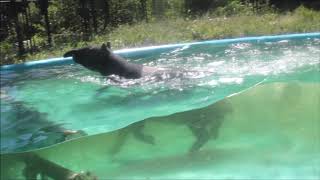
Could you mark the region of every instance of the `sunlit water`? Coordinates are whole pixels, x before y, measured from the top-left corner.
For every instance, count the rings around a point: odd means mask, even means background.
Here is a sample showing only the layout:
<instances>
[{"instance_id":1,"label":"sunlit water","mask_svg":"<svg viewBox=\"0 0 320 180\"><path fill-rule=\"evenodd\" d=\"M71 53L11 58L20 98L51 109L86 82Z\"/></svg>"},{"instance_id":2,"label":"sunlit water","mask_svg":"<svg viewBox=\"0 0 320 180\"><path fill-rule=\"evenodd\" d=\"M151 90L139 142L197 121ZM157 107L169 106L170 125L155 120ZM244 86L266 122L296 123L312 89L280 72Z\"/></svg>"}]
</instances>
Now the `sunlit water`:
<instances>
[{"instance_id":1,"label":"sunlit water","mask_svg":"<svg viewBox=\"0 0 320 180\"><path fill-rule=\"evenodd\" d=\"M314 38L312 39L254 43L238 43L227 45L195 45L178 48L163 53L153 54L142 58L128 59L132 62L139 63L150 66L173 69L170 73L164 73L160 77L148 76L135 80L127 80L114 77L119 81L113 81L105 78L78 65L57 66L48 68L30 70L18 72L1 71L1 153L23 151L48 146L62 141L61 129L82 130L89 135L97 134L112 131L147 118L168 115L178 112L204 107L235 93L245 90L258 84L277 82L310 82L319 84L320 80L319 70L320 44L320 39Z\"/></svg>"}]
</instances>

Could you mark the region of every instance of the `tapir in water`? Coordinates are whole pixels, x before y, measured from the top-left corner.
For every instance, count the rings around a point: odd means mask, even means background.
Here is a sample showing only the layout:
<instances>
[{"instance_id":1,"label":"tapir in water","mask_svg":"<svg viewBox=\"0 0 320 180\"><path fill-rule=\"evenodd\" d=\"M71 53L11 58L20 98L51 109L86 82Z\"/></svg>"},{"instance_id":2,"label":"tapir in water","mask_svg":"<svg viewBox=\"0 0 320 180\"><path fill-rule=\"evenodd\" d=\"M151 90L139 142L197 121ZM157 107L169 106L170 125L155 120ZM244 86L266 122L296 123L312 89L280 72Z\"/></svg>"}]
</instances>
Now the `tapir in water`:
<instances>
[{"instance_id":1,"label":"tapir in water","mask_svg":"<svg viewBox=\"0 0 320 180\"><path fill-rule=\"evenodd\" d=\"M93 71L99 72L101 75L106 76L113 75L117 75L124 78L131 79L136 79L140 78L144 76L153 74L160 73L167 70L163 68L159 68L144 66L141 64L137 64L131 63L127 61L121 57L113 53L110 49L110 45L103 44L100 48L92 47L87 47L69 51L64 54L64 57L72 57L75 62Z\"/></svg>"},{"instance_id":2,"label":"tapir in water","mask_svg":"<svg viewBox=\"0 0 320 180\"><path fill-rule=\"evenodd\" d=\"M64 57L68 57L72 56L74 61L79 64L93 71L99 72L102 76L117 75L124 78L131 79L137 79L147 75L157 75L165 73L174 74L172 77L177 77L178 73L172 69L159 68L146 66L139 64L130 63L121 57L113 53L110 49L110 45L103 44L100 48L91 47L87 47L69 51L63 55ZM216 139L223 117L229 111L221 110L214 112L214 116L210 115L214 119L208 118L210 119L202 120L200 116L199 119L185 120L186 124L195 136L196 140L189 150L189 152L194 152L199 150L209 139L210 133L207 126L213 122L214 136ZM146 143L151 144L155 144L153 136L147 135L143 133L145 122L143 121L130 126L130 132L138 139ZM113 154L119 151L123 143L119 143L115 148ZM126 135L122 135L120 136L126 137ZM127 134L127 130L125 134Z\"/></svg>"}]
</instances>

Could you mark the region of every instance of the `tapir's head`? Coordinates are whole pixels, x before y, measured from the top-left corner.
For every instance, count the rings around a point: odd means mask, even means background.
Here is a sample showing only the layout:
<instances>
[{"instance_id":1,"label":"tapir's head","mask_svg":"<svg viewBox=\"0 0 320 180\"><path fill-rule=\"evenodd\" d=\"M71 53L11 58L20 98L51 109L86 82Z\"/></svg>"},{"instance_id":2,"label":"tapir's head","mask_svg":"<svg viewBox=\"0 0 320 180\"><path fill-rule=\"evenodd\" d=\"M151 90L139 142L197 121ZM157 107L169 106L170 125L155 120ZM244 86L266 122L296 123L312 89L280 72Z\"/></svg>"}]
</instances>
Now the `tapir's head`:
<instances>
[{"instance_id":1,"label":"tapir's head","mask_svg":"<svg viewBox=\"0 0 320 180\"><path fill-rule=\"evenodd\" d=\"M64 57L73 57L73 60L77 63L91 70L99 72L102 74L105 74L106 66L107 68L109 63L110 63L112 52L104 43L100 48L92 47L87 47L79 49L69 51L64 54Z\"/></svg>"}]
</instances>

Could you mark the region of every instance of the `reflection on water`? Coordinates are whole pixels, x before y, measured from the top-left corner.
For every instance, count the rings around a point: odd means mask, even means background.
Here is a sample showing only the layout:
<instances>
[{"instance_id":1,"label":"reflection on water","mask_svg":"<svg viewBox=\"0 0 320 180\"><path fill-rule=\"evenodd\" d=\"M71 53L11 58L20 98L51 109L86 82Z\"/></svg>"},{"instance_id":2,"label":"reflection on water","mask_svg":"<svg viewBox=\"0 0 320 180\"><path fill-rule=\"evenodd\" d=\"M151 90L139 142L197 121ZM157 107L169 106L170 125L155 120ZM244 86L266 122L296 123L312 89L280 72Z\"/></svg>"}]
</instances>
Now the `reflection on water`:
<instances>
[{"instance_id":1,"label":"reflection on water","mask_svg":"<svg viewBox=\"0 0 320 180\"><path fill-rule=\"evenodd\" d=\"M5 95L2 95L2 103L6 103L10 102L10 106L3 106L10 109L2 109L1 122L1 146L2 150L7 152L14 151L18 149L21 151L27 150L31 147L35 148L39 148L62 142L66 140L71 138L71 135L74 136L78 135L78 137L86 134L81 131L77 132L70 131L63 127L64 124L59 124L49 120L47 117L47 113L42 113L38 111L34 108L29 107L23 102L17 101L13 101L9 97L5 97Z\"/></svg>"}]
</instances>

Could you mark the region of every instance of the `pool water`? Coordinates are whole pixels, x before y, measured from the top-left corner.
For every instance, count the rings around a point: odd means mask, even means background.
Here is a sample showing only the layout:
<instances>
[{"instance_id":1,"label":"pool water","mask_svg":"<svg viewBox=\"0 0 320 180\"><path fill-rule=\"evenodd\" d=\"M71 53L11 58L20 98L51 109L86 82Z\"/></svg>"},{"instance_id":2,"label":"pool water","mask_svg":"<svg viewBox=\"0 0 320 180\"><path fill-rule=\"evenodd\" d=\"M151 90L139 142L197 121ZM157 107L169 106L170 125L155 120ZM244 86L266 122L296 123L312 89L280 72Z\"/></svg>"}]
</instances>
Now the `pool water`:
<instances>
[{"instance_id":1,"label":"pool water","mask_svg":"<svg viewBox=\"0 0 320 180\"><path fill-rule=\"evenodd\" d=\"M171 68L174 74L164 74L159 78L147 76L137 80L126 80L115 77L118 81L113 81L73 64L69 65L21 71L1 71L1 154L33 150L42 156L75 170L90 170L102 178L155 178L159 179L216 178L312 178L320 178L320 142L320 112L320 38L307 38L298 40L288 40L247 43L193 45L176 48L142 57L133 57L128 60L150 66ZM208 128L211 138L194 153L190 153L190 149L196 140L196 136L189 127L189 122L198 122L199 118L209 123ZM23 165L13 161L15 154L8 154L1 157L2 162L15 166L15 170L2 168L1 173L3 177L20 177ZM81 130L90 136L66 142L49 148L41 149L64 141L60 130ZM133 136L137 126L143 126L143 131L154 139L153 145ZM115 153L114 145L122 141L120 145Z\"/></svg>"},{"instance_id":2,"label":"pool water","mask_svg":"<svg viewBox=\"0 0 320 180\"><path fill-rule=\"evenodd\" d=\"M144 132L148 135L154 137L155 141L153 145L144 142L133 136L134 124L118 130L77 139L48 148L32 151L44 158L77 172L88 170L102 179L318 179L320 174L320 127L320 113L318 109L320 105L320 83L293 82L295 83L272 83L260 85L241 93L224 99L211 105L201 108L166 116L148 118L137 123L144 123ZM199 118L204 114L208 115L203 118L214 122L217 118L216 113L224 114L222 125L219 129L219 134L217 138L211 138L198 152L190 153L189 149L195 141L195 137L187 126L188 121ZM22 174L25 164L20 159L21 153L1 155L1 179L22 179ZM122 140L126 140L116 153L114 150ZM220 106L232 107L232 111L227 111ZM128 133L126 137L122 135Z\"/></svg>"}]
</instances>

